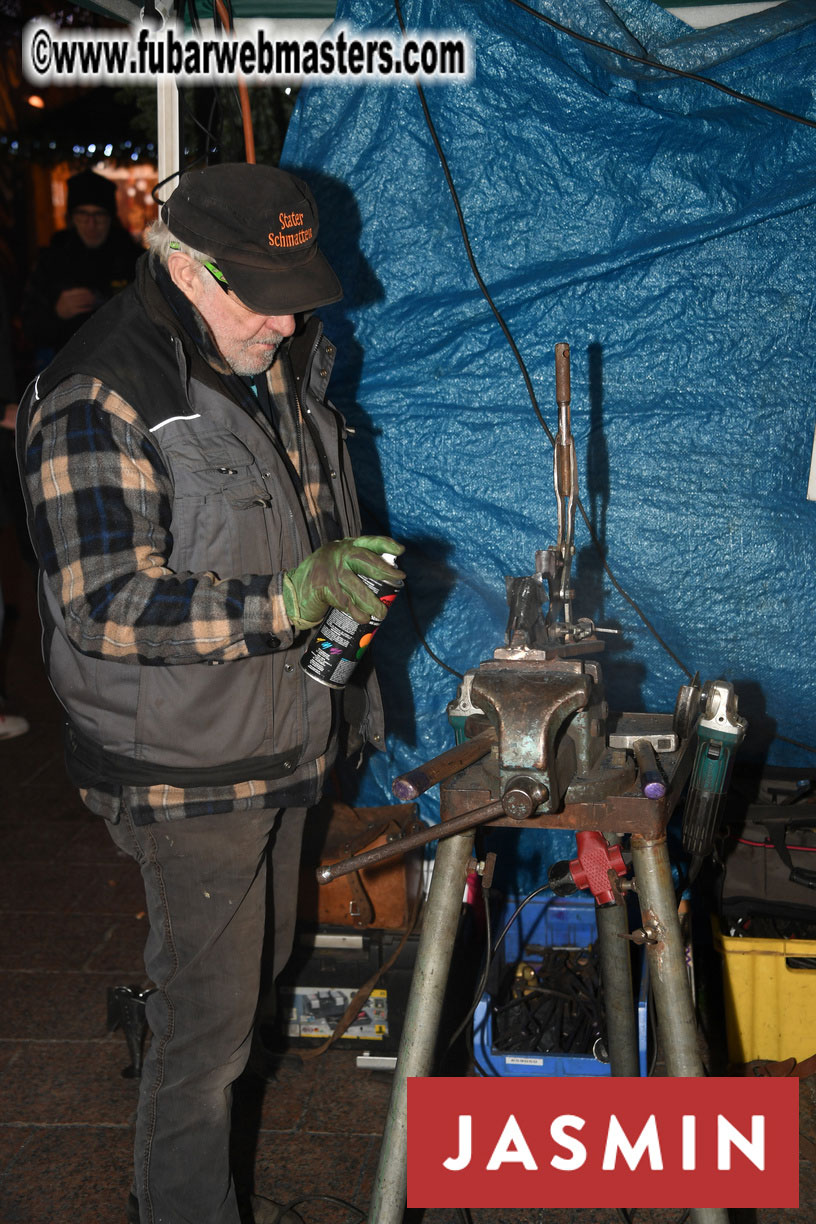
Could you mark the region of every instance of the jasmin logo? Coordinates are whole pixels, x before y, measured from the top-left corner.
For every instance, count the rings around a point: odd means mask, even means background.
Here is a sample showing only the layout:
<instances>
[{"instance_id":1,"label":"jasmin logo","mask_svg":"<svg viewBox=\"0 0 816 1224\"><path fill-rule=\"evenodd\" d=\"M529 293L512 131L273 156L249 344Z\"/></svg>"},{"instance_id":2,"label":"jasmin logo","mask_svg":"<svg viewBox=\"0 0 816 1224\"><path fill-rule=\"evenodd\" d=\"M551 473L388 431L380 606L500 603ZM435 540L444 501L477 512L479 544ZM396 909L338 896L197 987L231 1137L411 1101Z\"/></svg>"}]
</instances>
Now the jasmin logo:
<instances>
[{"instance_id":1,"label":"jasmin logo","mask_svg":"<svg viewBox=\"0 0 816 1224\"><path fill-rule=\"evenodd\" d=\"M770 1078L632 1079L598 1076L582 1078L410 1079L408 1083L408 1207L593 1208L624 1201L634 1207L798 1207L798 1085L795 1080Z\"/></svg>"},{"instance_id":2,"label":"jasmin logo","mask_svg":"<svg viewBox=\"0 0 816 1224\"><path fill-rule=\"evenodd\" d=\"M632 1141L616 1114L611 1114L602 1148L601 1168L605 1171L614 1170L621 1158L632 1172L643 1162L651 1170L664 1170L663 1153L656 1116L651 1114L639 1134ZM765 1170L765 1115L751 1115L751 1136L745 1136L722 1115L717 1115L716 1169L730 1171L732 1147L738 1148L757 1169ZM565 1114L556 1117L549 1125L549 1135L554 1151L548 1163L555 1169L571 1171L583 1168L588 1160L587 1147L571 1132L580 1132L586 1127L586 1119L579 1115ZM498 1170L505 1164L521 1164L526 1170L537 1171L539 1165L515 1115L510 1114L485 1166L486 1171ZM459 1149L456 1156L442 1161L446 1169L456 1172L469 1167L473 1158L473 1116L459 1114ZM681 1160L684 1171L697 1169L697 1115L682 1115ZM703 1158L710 1160L713 1152L706 1150Z\"/></svg>"}]
</instances>

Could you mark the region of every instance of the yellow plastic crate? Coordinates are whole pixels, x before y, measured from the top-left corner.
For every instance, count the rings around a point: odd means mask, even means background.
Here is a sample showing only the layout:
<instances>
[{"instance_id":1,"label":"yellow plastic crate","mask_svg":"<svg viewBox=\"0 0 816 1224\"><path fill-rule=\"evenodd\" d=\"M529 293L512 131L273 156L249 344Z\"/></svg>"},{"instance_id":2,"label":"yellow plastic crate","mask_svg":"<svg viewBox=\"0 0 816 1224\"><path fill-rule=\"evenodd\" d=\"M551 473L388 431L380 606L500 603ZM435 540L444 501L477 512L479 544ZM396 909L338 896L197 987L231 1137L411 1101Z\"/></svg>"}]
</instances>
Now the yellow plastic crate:
<instances>
[{"instance_id":1,"label":"yellow plastic crate","mask_svg":"<svg viewBox=\"0 0 816 1224\"><path fill-rule=\"evenodd\" d=\"M800 1062L816 1053L816 968L792 968L787 962L793 958L816 958L816 940L779 940L760 938L730 937L715 932L715 940L722 957L727 1040L730 1060L734 1063L746 1063L756 1059L781 1060L794 1057Z\"/></svg>"}]
</instances>

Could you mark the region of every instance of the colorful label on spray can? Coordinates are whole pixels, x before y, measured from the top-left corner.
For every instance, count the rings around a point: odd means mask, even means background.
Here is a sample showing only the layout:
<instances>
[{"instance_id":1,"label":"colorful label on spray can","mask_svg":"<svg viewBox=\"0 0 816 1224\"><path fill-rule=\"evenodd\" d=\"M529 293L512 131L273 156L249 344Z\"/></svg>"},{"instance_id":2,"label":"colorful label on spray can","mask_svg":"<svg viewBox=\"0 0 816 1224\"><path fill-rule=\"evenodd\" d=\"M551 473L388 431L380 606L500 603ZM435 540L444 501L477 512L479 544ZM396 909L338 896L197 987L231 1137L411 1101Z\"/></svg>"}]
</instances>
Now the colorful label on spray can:
<instances>
[{"instance_id":1,"label":"colorful label on spray can","mask_svg":"<svg viewBox=\"0 0 816 1224\"><path fill-rule=\"evenodd\" d=\"M332 688L342 689L370 644L384 618L372 617L367 624L361 624L347 613L337 608L331 608L318 628L314 640L300 660L300 667L312 678ZM360 573L359 578L387 606L393 603L402 585L372 578ZM394 561L389 555L384 555L384 560Z\"/></svg>"}]
</instances>

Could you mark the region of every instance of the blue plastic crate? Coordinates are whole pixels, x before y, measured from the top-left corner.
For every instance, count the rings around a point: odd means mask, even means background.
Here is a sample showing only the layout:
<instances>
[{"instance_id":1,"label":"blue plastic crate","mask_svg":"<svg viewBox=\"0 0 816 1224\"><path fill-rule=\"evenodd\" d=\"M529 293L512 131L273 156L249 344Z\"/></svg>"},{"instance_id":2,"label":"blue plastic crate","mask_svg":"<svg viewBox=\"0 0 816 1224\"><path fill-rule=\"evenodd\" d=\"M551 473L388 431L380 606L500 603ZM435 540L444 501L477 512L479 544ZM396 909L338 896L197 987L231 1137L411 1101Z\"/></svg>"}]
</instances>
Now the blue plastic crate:
<instances>
[{"instance_id":1,"label":"blue plastic crate","mask_svg":"<svg viewBox=\"0 0 816 1224\"><path fill-rule=\"evenodd\" d=\"M597 933L594 899L590 896L565 899L546 893L529 902L509 929L498 953L499 969L523 959L533 964L536 956L524 954L529 945L576 948L587 947L593 943ZM599 1061L591 1055L546 1054L537 1051L504 1053L493 1050L492 1000L490 994L484 994L477 1007L473 1022L474 1054L477 1062L487 1071L500 1076L609 1076L610 1065ZM641 980L637 1008L640 1075L647 1075L647 992L645 970ZM495 937L499 935L516 908L518 901L507 901L494 922Z\"/></svg>"}]
</instances>

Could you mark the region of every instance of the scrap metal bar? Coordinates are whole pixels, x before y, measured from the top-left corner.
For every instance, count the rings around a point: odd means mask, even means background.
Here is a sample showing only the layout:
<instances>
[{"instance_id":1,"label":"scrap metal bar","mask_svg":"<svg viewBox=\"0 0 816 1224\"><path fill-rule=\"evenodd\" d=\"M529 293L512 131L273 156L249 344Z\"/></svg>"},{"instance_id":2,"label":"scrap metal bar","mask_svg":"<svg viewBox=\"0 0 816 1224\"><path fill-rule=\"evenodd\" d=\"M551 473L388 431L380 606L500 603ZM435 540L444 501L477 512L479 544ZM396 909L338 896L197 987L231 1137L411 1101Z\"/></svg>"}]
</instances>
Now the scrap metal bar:
<instances>
[{"instance_id":1,"label":"scrap metal bar","mask_svg":"<svg viewBox=\"0 0 816 1224\"><path fill-rule=\"evenodd\" d=\"M496 732L491 728L470 739L455 745L426 763L398 777L392 784L392 790L395 797L403 801L416 799L436 784L449 778L477 761L487 754L496 742Z\"/></svg>"},{"instance_id":2,"label":"scrap metal bar","mask_svg":"<svg viewBox=\"0 0 816 1224\"><path fill-rule=\"evenodd\" d=\"M481 808L469 811L438 824L424 828L416 833L409 834L397 840L328 865L319 867L316 871L317 882L324 885L343 875L370 867L392 858L397 857L437 839L442 840L491 820L503 813L502 800L496 800Z\"/></svg>"}]
</instances>

